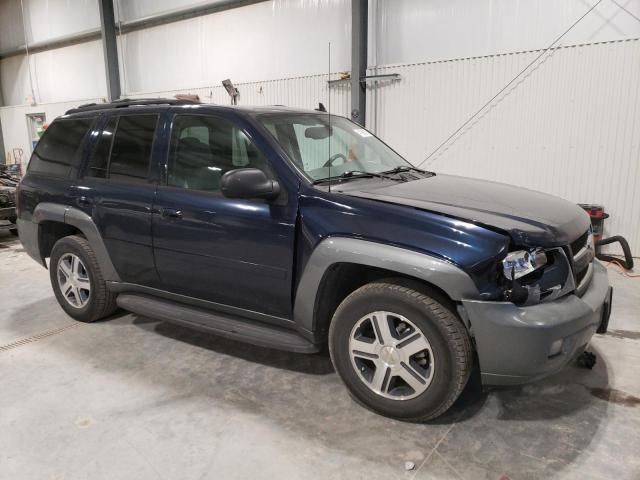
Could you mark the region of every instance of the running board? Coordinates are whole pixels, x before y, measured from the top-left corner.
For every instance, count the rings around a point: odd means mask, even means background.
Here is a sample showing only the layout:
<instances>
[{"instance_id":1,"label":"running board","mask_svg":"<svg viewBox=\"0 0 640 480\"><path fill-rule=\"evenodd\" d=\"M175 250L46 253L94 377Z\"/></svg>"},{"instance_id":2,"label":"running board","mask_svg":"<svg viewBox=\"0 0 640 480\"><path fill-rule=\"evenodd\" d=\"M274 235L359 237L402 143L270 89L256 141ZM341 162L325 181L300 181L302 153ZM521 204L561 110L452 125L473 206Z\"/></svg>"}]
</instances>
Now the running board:
<instances>
[{"instance_id":1,"label":"running board","mask_svg":"<svg viewBox=\"0 0 640 480\"><path fill-rule=\"evenodd\" d=\"M119 307L136 314L193 328L228 338L241 341L263 347L301 353L314 353L319 351L318 347L301 336L294 331L264 324L237 316L209 311L140 294L120 293L117 298L117 303Z\"/></svg>"}]
</instances>

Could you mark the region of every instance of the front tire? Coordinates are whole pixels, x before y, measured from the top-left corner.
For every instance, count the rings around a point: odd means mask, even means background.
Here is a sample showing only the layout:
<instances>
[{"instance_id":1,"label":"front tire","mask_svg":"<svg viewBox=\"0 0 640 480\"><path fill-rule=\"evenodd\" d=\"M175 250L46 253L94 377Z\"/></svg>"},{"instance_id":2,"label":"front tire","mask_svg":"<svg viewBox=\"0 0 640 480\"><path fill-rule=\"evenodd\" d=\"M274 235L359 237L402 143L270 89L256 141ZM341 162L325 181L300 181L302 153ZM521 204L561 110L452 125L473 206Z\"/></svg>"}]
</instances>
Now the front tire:
<instances>
[{"instance_id":1,"label":"front tire","mask_svg":"<svg viewBox=\"0 0 640 480\"><path fill-rule=\"evenodd\" d=\"M77 320L85 322L92 322L108 316L116 310L115 296L108 289L99 267L96 256L87 240L82 237L74 235L59 239L52 249L49 266L51 283L58 302L68 315Z\"/></svg>"},{"instance_id":2,"label":"front tire","mask_svg":"<svg viewBox=\"0 0 640 480\"><path fill-rule=\"evenodd\" d=\"M445 301L440 302L423 291L422 285L415 282L394 279L379 281L365 285L348 296L336 310L329 331L329 349L335 369L355 399L366 407L382 415L406 421L423 422L439 416L451 407L467 383L472 365L472 353L471 342L466 328Z\"/></svg>"}]
</instances>

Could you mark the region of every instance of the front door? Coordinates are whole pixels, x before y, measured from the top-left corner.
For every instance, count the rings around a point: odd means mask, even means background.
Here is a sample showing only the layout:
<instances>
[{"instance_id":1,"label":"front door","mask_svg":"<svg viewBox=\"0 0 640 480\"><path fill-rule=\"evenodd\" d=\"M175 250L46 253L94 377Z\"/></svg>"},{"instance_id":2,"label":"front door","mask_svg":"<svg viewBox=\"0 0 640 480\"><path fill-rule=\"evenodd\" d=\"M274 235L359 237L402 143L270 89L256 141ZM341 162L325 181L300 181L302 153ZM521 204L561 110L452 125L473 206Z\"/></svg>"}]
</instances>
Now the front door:
<instances>
[{"instance_id":1,"label":"front door","mask_svg":"<svg viewBox=\"0 0 640 480\"><path fill-rule=\"evenodd\" d=\"M158 187L152 220L155 261L163 286L171 292L270 315L291 318L291 294L296 208L296 198L280 199L275 201L234 199L225 198L220 191L221 176L229 170L246 167L258 168L273 176L269 162L251 140L246 131L225 118L205 115L177 115L173 122L166 174L165 184Z\"/></svg>"}]
</instances>

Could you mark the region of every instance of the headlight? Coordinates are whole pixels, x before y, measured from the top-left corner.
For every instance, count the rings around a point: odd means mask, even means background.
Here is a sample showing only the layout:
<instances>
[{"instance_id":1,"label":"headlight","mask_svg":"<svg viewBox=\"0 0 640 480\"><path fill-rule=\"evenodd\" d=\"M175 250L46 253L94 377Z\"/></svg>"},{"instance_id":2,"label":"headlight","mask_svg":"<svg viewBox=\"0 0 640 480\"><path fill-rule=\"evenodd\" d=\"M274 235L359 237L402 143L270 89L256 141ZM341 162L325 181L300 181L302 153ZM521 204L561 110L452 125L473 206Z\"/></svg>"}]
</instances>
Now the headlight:
<instances>
[{"instance_id":1,"label":"headlight","mask_svg":"<svg viewBox=\"0 0 640 480\"><path fill-rule=\"evenodd\" d=\"M511 280L520 278L544 266L547 262L547 258L545 252L541 249L536 249L531 251L521 250L510 252L502 262L503 266L503 271L506 278Z\"/></svg>"}]
</instances>

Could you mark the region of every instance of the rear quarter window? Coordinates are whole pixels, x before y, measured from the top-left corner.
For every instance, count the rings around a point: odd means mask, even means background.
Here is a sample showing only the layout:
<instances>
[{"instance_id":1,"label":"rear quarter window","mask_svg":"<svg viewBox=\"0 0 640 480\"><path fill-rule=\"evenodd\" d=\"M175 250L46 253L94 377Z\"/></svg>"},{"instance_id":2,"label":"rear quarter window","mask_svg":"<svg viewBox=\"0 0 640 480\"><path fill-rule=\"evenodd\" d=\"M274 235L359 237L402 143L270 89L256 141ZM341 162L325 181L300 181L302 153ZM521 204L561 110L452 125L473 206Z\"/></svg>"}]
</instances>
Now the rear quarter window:
<instances>
[{"instance_id":1,"label":"rear quarter window","mask_svg":"<svg viewBox=\"0 0 640 480\"><path fill-rule=\"evenodd\" d=\"M79 164L83 141L94 121L93 117L69 120L59 120L52 123L38 143L29 163L28 170L32 172L43 173L58 176L68 176L71 168Z\"/></svg>"}]
</instances>

